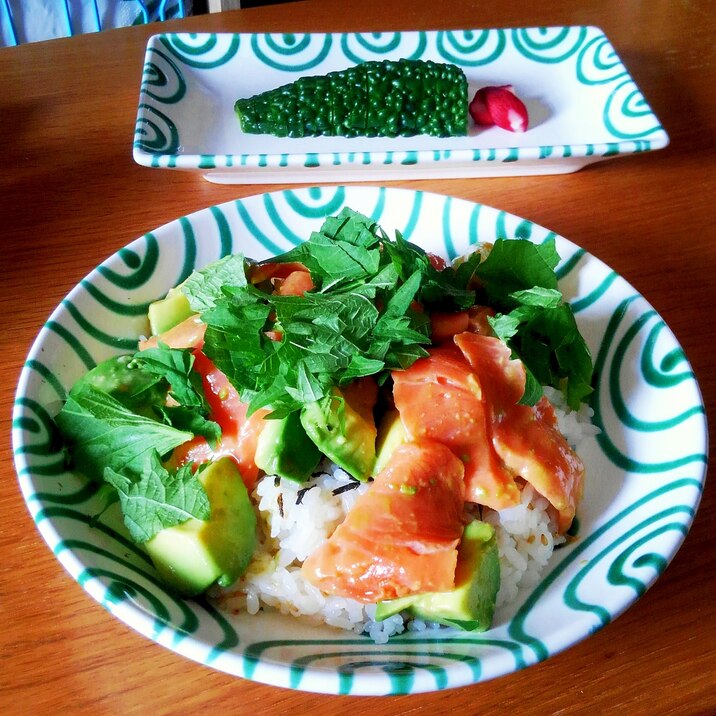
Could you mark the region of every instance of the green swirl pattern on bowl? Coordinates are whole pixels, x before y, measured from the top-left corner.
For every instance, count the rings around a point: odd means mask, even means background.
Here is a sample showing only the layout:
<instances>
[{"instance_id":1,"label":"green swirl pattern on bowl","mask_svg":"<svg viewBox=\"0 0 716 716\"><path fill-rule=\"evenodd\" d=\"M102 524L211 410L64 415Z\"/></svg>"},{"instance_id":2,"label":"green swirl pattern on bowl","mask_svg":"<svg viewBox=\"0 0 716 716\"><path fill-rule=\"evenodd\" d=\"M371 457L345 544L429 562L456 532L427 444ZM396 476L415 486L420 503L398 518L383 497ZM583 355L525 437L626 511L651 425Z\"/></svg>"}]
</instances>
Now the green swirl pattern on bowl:
<instances>
[{"instance_id":1,"label":"green swirl pattern on bowl","mask_svg":"<svg viewBox=\"0 0 716 716\"><path fill-rule=\"evenodd\" d=\"M668 137L604 34L593 26L435 31L314 34L162 34L150 39L146 52L134 138L134 158L144 166L198 170L214 181L312 181L376 179L410 175L416 177L474 176L569 172L605 158L662 148L668 144ZM326 138L291 139L242 134L232 108L235 100L310 74L321 74L367 60L401 57L456 63L464 69L470 83L470 98L478 87L490 84L513 84L530 109L530 131L519 136L499 129L472 128L466 138Z\"/></svg>"},{"instance_id":2,"label":"green swirl pattern on bowl","mask_svg":"<svg viewBox=\"0 0 716 716\"><path fill-rule=\"evenodd\" d=\"M515 671L544 659L604 626L632 603L653 583L680 546L695 514L706 474L706 425L699 389L683 352L663 320L630 285L601 262L559 236L531 222L486 206L434 194L384 188L336 186L269 193L231 202L183 217L143 236L105 261L64 299L41 330L22 371L13 413L13 442L18 479L33 520L59 561L92 597L127 624L170 650L229 673L276 685L329 693L360 694L398 694L429 691L473 683ZM579 539L555 553L542 582L496 616L494 628L483 634L448 631L402 634L377 647L366 637L305 624L277 614L231 616L217 611L208 601L180 601L163 590L145 553L130 542L115 512L94 521L98 506L95 486L66 471L52 419L73 381L96 362L119 352L131 350L138 336L146 332L145 307L194 270L235 250L260 259L293 246L346 204L375 218L389 231L400 230L407 238L452 259L479 242L506 236L540 242L555 236L561 257L559 280L595 358L597 374L593 405L601 434L582 450L588 473L585 498L579 513Z\"/></svg>"}]
</instances>

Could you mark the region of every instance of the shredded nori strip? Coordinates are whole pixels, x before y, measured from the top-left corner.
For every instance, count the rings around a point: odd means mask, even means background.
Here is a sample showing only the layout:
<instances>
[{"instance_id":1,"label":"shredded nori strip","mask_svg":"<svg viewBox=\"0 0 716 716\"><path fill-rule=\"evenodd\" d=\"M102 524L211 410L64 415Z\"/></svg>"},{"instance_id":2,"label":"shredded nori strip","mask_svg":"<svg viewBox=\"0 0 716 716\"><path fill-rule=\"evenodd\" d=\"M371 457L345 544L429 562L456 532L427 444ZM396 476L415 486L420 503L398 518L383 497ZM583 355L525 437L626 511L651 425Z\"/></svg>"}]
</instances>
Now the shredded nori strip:
<instances>
[{"instance_id":1,"label":"shredded nori strip","mask_svg":"<svg viewBox=\"0 0 716 716\"><path fill-rule=\"evenodd\" d=\"M333 490L332 493L335 496L356 488L360 485L360 482L356 480L357 481L352 481Z\"/></svg>"},{"instance_id":2,"label":"shredded nori strip","mask_svg":"<svg viewBox=\"0 0 716 716\"><path fill-rule=\"evenodd\" d=\"M281 479L280 476L275 476L274 479L274 487L279 487Z\"/></svg>"},{"instance_id":3,"label":"shredded nori strip","mask_svg":"<svg viewBox=\"0 0 716 716\"><path fill-rule=\"evenodd\" d=\"M277 498L277 502L281 518L284 518L283 496L283 493L279 493Z\"/></svg>"},{"instance_id":4,"label":"shredded nori strip","mask_svg":"<svg viewBox=\"0 0 716 716\"><path fill-rule=\"evenodd\" d=\"M310 490L317 486L313 484L307 487L303 488L297 491L296 505L301 505L304 495Z\"/></svg>"}]
</instances>

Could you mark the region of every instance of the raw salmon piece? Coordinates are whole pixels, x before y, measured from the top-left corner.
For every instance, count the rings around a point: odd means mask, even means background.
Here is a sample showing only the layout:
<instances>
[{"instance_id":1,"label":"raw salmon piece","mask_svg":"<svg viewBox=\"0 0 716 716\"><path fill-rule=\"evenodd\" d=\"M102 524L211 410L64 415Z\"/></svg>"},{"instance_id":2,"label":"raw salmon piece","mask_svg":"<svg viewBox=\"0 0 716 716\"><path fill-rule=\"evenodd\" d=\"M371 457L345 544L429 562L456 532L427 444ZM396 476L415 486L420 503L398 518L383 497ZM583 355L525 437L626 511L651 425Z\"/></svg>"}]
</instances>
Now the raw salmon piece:
<instances>
[{"instance_id":1,"label":"raw salmon piece","mask_svg":"<svg viewBox=\"0 0 716 716\"><path fill-rule=\"evenodd\" d=\"M511 349L499 338L466 332L454 337L454 344L459 348L470 367L477 375L485 391L485 398L497 408L518 403L524 393L526 381L526 374L524 366L520 360L511 358Z\"/></svg>"},{"instance_id":2,"label":"raw salmon piece","mask_svg":"<svg viewBox=\"0 0 716 716\"><path fill-rule=\"evenodd\" d=\"M223 431L217 448L213 450L204 437L198 436L174 450L173 460L178 465L193 462L198 464L219 459L224 456L230 456L236 463L248 490L252 490L258 477L259 470L254 461L258 438L265 425L264 417L270 412L266 409L256 411L247 418L247 405L242 402L236 390L223 373L202 352L196 351L195 356L194 369L201 375L205 394L210 407L210 419L218 423Z\"/></svg>"},{"instance_id":3,"label":"raw salmon piece","mask_svg":"<svg viewBox=\"0 0 716 716\"><path fill-rule=\"evenodd\" d=\"M463 531L464 483L462 463L444 445L431 441L403 443L396 449L385 469L378 475L328 540L308 557L302 567L303 575L324 592L369 603L429 591L444 591L453 588L458 544Z\"/></svg>"},{"instance_id":4,"label":"raw salmon piece","mask_svg":"<svg viewBox=\"0 0 716 716\"><path fill-rule=\"evenodd\" d=\"M583 489L584 465L559 430L554 410L545 397L535 406L517 405L525 389L525 370L520 361L511 359L509 348L497 338L466 333L456 337L455 341L479 376L491 408L492 440L496 452L510 469L529 483L552 504L558 514L558 526L561 532L567 530L574 517Z\"/></svg>"},{"instance_id":5,"label":"raw salmon piece","mask_svg":"<svg viewBox=\"0 0 716 716\"><path fill-rule=\"evenodd\" d=\"M201 349L203 345L205 332L207 326L203 323L198 315L192 315L172 328L157 336L152 336L146 340L140 341L138 347L140 351L156 347L160 341L171 348L182 349L184 348Z\"/></svg>"},{"instance_id":6,"label":"raw salmon piece","mask_svg":"<svg viewBox=\"0 0 716 716\"><path fill-rule=\"evenodd\" d=\"M516 405L495 426L493 442L497 451L508 466L528 482L549 501L558 513L558 530L563 533L570 527L583 491L584 466L580 458L571 448L559 430L552 406L546 398L542 399L535 407Z\"/></svg>"},{"instance_id":7,"label":"raw salmon piece","mask_svg":"<svg viewBox=\"0 0 716 716\"><path fill-rule=\"evenodd\" d=\"M454 345L430 349L429 356L418 360L406 370L393 372L394 389L393 397L408 436L414 440L425 438L440 442L452 450L465 464L466 499L498 510L518 504L520 500L519 489L512 474L505 466L492 445L489 417L482 384L460 351Z\"/></svg>"}]
</instances>

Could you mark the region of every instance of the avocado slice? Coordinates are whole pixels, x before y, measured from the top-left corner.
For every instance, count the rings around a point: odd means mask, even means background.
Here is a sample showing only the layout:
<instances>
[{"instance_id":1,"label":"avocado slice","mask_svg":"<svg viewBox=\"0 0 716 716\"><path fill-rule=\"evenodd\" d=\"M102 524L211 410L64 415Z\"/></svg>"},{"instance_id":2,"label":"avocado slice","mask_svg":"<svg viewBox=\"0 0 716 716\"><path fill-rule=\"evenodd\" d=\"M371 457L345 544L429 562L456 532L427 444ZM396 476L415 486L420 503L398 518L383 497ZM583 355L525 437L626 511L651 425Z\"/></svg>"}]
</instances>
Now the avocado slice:
<instances>
[{"instance_id":1,"label":"avocado slice","mask_svg":"<svg viewBox=\"0 0 716 716\"><path fill-rule=\"evenodd\" d=\"M119 355L101 362L81 378L70 391L70 396L81 389L81 385L90 385L110 395L127 408L144 416L155 418L155 414L151 410L151 406L162 404L166 398L169 387L167 382L142 368L132 355Z\"/></svg>"},{"instance_id":2,"label":"avocado slice","mask_svg":"<svg viewBox=\"0 0 716 716\"><path fill-rule=\"evenodd\" d=\"M376 447L376 459L373 471L374 476L379 474L388 463L393 453L397 447L408 440L408 437L397 409L392 409L386 412L378 428Z\"/></svg>"},{"instance_id":3,"label":"avocado slice","mask_svg":"<svg viewBox=\"0 0 716 716\"><path fill-rule=\"evenodd\" d=\"M254 463L269 476L275 474L294 481L302 482L309 478L317 466L321 458L321 454L318 448L308 436L301 422L300 411L294 411L283 418L265 420L265 424L258 439Z\"/></svg>"},{"instance_id":4,"label":"avocado slice","mask_svg":"<svg viewBox=\"0 0 716 716\"><path fill-rule=\"evenodd\" d=\"M381 621L401 611L407 610L414 617L470 631L484 631L490 628L495 608L496 598L500 584L500 568L498 551L494 528L487 523L476 520L466 526L459 546L454 589L443 592L425 593L377 603L376 620Z\"/></svg>"},{"instance_id":5,"label":"avocado slice","mask_svg":"<svg viewBox=\"0 0 716 716\"><path fill-rule=\"evenodd\" d=\"M376 430L374 421L365 417L352 407L338 387L334 387L330 393L320 400L307 404L301 409L300 420L307 434L322 453L353 476L362 481L366 481L372 474L375 462L375 453Z\"/></svg>"},{"instance_id":6,"label":"avocado slice","mask_svg":"<svg viewBox=\"0 0 716 716\"><path fill-rule=\"evenodd\" d=\"M188 300L182 291L180 285L169 290L165 298L154 302L149 305L148 312L148 316L152 335L159 335L169 330L194 314L191 308Z\"/></svg>"},{"instance_id":7,"label":"avocado slice","mask_svg":"<svg viewBox=\"0 0 716 716\"><path fill-rule=\"evenodd\" d=\"M162 530L144 545L162 580L172 589L183 596L196 596L216 582L221 586L229 586L245 572L257 544L255 512L237 466L231 458L225 457L212 463L197 475L207 493L211 509L211 518L207 521L190 518L187 522Z\"/></svg>"}]
</instances>

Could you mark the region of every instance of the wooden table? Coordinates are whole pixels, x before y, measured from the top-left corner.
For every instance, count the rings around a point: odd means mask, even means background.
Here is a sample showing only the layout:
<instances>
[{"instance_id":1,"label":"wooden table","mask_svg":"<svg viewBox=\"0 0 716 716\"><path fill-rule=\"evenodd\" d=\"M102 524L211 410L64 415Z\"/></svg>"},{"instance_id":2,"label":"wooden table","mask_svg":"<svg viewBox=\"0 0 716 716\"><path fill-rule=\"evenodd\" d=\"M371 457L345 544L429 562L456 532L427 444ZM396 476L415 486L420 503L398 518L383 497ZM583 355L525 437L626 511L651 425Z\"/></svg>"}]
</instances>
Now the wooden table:
<instances>
[{"instance_id":1,"label":"wooden table","mask_svg":"<svg viewBox=\"0 0 716 716\"><path fill-rule=\"evenodd\" d=\"M716 713L716 550L716 491L709 485L694 525L682 549L654 587L624 615L591 638L540 665L482 685L416 697L367 698L329 697L277 689L230 677L188 661L134 633L93 602L59 566L33 526L15 480L9 441L11 404L20 368L35 334L64 295L99 262L131 240L168 221L204 207L281 186L215 186L189 173L149 170L132 162L131 146L144 45L156 24L0 50L0 120L3 166L0 175L0 314L7 343L0 369L2 397L2 459L7 469L0 487L0 713L191 713L221 708L229 713L350 713L356 709L380 713L658 713ZM497 206L547 226L596 254L647 296L677 335L693 365L709 409L716 406L716 211L716 15L709 0L688 2L624 0L546 0L520 3L369 0L342 2L310 0L165 23L166 30L209 31L340 31L588 24L600 26L610 38L672 138L667 150L606 162L574 174L553 177L399 182L401 186L435 191Z\"/></svg>"}]
</instances>

